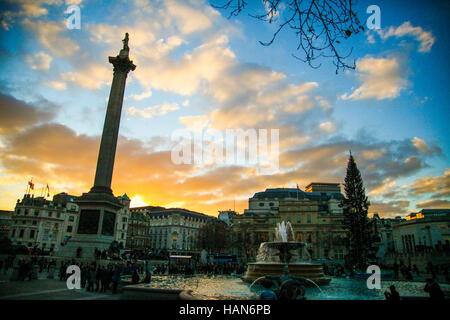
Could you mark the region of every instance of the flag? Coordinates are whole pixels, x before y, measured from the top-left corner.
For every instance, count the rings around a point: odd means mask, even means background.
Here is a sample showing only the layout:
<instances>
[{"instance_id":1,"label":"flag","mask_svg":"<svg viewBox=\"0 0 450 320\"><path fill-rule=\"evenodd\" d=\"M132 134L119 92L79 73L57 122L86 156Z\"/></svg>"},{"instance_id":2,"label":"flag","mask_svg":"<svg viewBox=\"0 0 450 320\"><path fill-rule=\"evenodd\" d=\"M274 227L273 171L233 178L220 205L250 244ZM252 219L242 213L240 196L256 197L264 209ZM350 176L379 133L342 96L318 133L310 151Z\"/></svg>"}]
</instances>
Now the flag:
<instances>
[{"instance_id":1,"label":"flag","mask_svg":"<svg viewBox=\"0 0 450 320\"><path fill-rule=\"evenodd\" d=\"M299 189L299 185L297 183L297 189Z\"/></svg>"},{"instance_id":2,"label":"flag","mask_svg":"<svg viewBox=\"0 0 450 320\"><path fill-rule=\"evenodd\" d=\"M50 197L49 188L48 183L46 187L47 193L47 197Z\"/></svg>"},{"instance_id":3,"label":"flag","mask_svg":"<svg viewBox=\"0 0 450 320\"><path fill-rule=\"evenodd\" d=\"M34 183L31 182L33 181L29 181L28 183L30 187L31 190L34 190Z\"/></svg>"}]
</instances>

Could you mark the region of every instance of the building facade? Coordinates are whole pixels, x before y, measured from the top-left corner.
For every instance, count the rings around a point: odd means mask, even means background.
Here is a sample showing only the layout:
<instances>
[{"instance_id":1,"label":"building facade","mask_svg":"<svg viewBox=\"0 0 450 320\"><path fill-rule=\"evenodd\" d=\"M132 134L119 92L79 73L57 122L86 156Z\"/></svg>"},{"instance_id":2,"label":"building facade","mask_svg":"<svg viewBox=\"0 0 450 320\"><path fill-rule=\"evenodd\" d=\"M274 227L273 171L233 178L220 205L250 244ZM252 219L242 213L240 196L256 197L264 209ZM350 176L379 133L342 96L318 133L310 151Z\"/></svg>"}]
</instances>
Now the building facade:
<instances>
[{"instance_id":1,"label":"building facade","mask_svg":"<svg viewBox=\"0 0 450 320\"><path fill-rule=\"evenodd\" d=\"M394 233L395 248L398 253L411 253L427 251L440 251L449 250L450 246L450 209L424 209L416 213L412 213L407 216L405 221L394 226L393 235Z\"/></svg>"},{"instance_id":2,"label":"building facade","mask_svg":"<svg viewBox=\"0 0 450 320\"><path fill-rule=\"evenodd\" d=\"M11 224L9 236L13 244L17 244L24 245L29 248L38 248L45 251L52 252L56 252L67 244L68 241L75 235L77 226L76 226L80 209L76 202L77 197L63 192L55 195L52 200L48 200L43 197L36 197L28 194L24 195L23 199L18 201L11 218ZM117 241L125 247L130 211L129 206L130 200L126 195L117 197L117 198L123 205L116 218L115 235Z\"/></svg>"},{"instance_id":3,"label":"building facade","mask_svg":"<svg viewBox=\"0 0 450 320\"><path fill-rule=\"evenodd\" d=\"M131 217L127 244L127 248L150 251L156 253L164 251L173 254L199 254L201 249L197 245L197 241L200 229L207 224L215 221L218 219L201 213L179 208L148 207L131 208Z\"/></svg>"},{"instance_id":4,"label":"building facade","mask_svg":"<svg viewBox=\"0 0 450 320\"><path fill-rule=\"evenodd\" d=\"M296 240L307 244L307 249L312 259L331 259L341 262L344 258L345 250L344 243L345 231L342 224L343 210L339 205L343 197L337 184L320 183L321 193L315 189L318 183L309 184L308 190L316 190L314 193L292 188L285 188L267 189L263 192L259 192L249 199L249 209L245 210L243 215L236 216L233 225L234 241L237 245L234 249L234 253L250 260L255 259L260 243L267 241L274 241L276 223L283 221L290 222L292 226ZM240 244L245 233L249 235L250 247L244 247Z\"/></svg>"},{"instance_id":5,"label":"building facade","mask_svg":"<svg viewBox=\"0 0 450 320\"><path fill-rule=\"evenodd\" d=\"M78 206L73 201L74 196L63 194L55 195L52 201L48 200L43 197L35 197L29 194L25 194L22 200L18 200L12 218L12 222L10 234L10 238L13 244L19 244L27 246L29 248L38 248L45 251L53 252L57 251L74 232L74 226L79 210Z\"/></svg>"},{"instance_id":6,"label":"building facade","mask_svg":"<svg viewBox=\"0 0 450 320\"><path fill-rule=\"evenodd\" d=\"M11 226L12 224L12 217L14 213L14 211L0 210L0 238L9 238Z\"/></svg>"}]
</instances>

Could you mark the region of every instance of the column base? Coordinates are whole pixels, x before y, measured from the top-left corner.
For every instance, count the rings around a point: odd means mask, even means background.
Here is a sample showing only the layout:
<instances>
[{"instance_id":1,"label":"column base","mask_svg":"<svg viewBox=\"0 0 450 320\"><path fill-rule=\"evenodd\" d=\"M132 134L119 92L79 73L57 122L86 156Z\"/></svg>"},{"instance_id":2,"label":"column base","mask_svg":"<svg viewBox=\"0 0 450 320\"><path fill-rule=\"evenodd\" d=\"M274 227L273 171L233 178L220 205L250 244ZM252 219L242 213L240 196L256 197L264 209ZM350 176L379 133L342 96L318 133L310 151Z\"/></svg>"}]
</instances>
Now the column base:
<instances>
[{"instance_id":1,"label":"column base","mask_svg":"<svg viewBox=\"0 0 450 320\"><path fill-rule=\"evenodd\" d=\"M89 193L103 193L110 194L112 195L113 193L111 188L103 186L94 186L90 189Z\"/></svg>"}]
</instances>

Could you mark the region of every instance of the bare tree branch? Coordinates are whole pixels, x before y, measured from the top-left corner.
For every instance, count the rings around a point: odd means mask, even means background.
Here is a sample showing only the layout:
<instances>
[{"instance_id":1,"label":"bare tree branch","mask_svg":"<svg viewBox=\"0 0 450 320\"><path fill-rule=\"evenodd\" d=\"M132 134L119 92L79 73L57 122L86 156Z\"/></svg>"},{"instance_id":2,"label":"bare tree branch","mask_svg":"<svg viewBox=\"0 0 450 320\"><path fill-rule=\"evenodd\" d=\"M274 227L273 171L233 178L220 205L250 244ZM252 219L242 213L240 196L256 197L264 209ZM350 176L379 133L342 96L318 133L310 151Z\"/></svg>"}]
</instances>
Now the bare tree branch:
<instances>
[{"instance_id":1,"label":"bare tree branch","mask_svg":"<svg viewBox=\"0 0 450 320\"><path fill-rule=\"evenodd\" d=\"M351 36L365 30L353 9L353 0L261 0L266 10L265 14L248 14L253 18L270 23L278 23L278 28L268 42L259 41L261 45L268 46L272 45L281 31L287 28L292 30L295 34L298 42L297 50L299 54L292 54L293 57L307 63L313 68L319 68L321 64L315 64L315 60L322 58L332 58L338 74L338 70L355 69L355 60L351 63L346 62L352 52L351 47L346 54L342 52L342 42ZM237 16L247 8L247 2L243 0L229 0L223 5L210 4L215 8L231 11L229 17Z\"/></svg>"}]
</instances>

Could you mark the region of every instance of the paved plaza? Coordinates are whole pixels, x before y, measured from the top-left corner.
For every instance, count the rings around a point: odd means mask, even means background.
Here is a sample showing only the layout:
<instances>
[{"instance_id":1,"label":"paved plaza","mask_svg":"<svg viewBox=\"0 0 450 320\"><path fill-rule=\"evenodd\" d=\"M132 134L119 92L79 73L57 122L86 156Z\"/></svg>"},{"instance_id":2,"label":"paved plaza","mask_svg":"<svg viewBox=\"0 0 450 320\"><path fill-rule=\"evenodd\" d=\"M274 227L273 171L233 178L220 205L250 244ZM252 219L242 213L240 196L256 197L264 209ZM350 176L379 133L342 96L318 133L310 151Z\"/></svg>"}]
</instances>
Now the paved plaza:
<instances>
[{"instance_id":1,"label":"paved plaza","mask_svg":"<svg viewBox=\"0 0 450 320\"><path fill-rule=\"evenodd\" d=\"M0 300L115 300L119 298L121 294L116 294L114 295L109 292L104 293L96 292L89 292L85 289L75 290L68 289L65 281L60 281L57 279L46 279L46 272L42 272L37 280L13 281L9 281L9 274L0 274Z\"/></svg>"}]
</instances>

